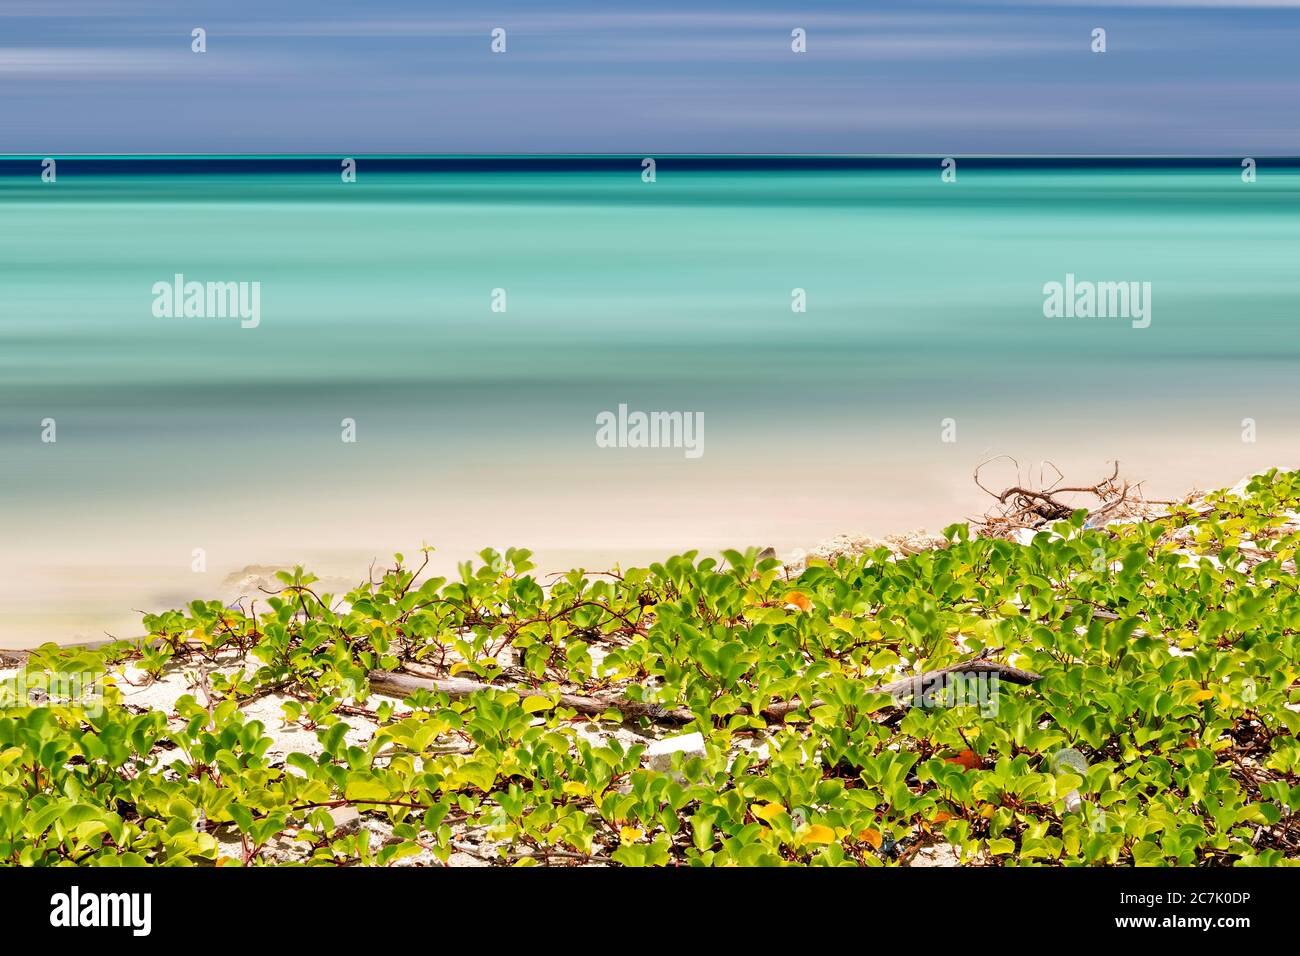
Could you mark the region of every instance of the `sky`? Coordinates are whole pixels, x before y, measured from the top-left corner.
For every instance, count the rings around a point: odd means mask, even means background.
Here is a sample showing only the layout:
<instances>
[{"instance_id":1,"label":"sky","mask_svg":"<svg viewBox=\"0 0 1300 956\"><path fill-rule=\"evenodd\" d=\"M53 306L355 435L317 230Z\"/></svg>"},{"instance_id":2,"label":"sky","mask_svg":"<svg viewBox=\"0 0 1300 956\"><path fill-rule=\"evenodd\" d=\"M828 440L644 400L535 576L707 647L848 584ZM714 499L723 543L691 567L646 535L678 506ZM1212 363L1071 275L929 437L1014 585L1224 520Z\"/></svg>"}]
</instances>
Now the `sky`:
<instances>
[{"instance_id":1,"label":"sky","mask_svg":"<svg viewBox=\"0 0 1300 956\"><path fill-rule=\"evenodd\" d=\"M855 3L609 2L518 3L303 0L0 0L0 154L147 153L683 153L1068 154L1274 156L1300 153L1300 0L1115 0L1111 2L875 0ZM191 31L206 29L207 52L192 53ZM806 30L807 53L791 51L794 28ZM1106 53L1091 51L1093 29L1106 29ZM506 52L492 53L492 29L505 29Z\"/></svg>"}]
</instances>

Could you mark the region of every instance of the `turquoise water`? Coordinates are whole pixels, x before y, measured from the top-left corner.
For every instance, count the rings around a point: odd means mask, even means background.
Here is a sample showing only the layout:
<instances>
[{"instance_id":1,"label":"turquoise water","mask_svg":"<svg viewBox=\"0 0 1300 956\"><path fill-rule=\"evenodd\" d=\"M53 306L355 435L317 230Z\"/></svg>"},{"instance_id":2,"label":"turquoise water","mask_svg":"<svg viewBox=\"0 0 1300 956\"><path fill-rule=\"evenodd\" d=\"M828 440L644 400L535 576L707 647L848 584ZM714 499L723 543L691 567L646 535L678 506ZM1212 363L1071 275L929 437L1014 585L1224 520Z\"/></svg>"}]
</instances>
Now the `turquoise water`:
<instances>
[{"instance_id":1,"label":"turquoise water","mask_svg":"<svg viewBox=\"0 0 1300 956\"><path fill-rule=\"evenodd\" d=\"M345 576L392 551L437 542L447 562L486 545L514 543L589 562L735 544L808 545L832 532L938 527L982 507L969 475L980 458L996 453L1105 473L1113 456L1168 491L1237 480L1243 470L1293 460L1300 402L1300 170L1261 168L1258 183L1242 184L1238 168L962 169L955 184L926 169L672 171L666 163L652 185L630 171L366 172L354 183L310 173L90 174L0 176L0 437L7 616L0 644L128 629L133 609L222 591L226 575L252 563L318 560ZM677 449L597 449L594 416L619 406L703 413L706 453L690 461ZM154 317L152 286L180 272L192 280L261 282L261 325L246 330L230 319ZM1044 318L1042 286L1065 277L1152 283L1152 321ZM791 312L793 288L806 289L807 312ZM356 444L340 440L342 419L356 420ZM41 442L43 419L57 421L57 443ZM957 442L940 441L942 419L955 419ZM194 547L208 556L203 578L191 570ZM1245 417L1257 420L1257 442L1241 441ZM496 288L506 290L506 312L490 309Z\"/></svg>"}]
</instances>

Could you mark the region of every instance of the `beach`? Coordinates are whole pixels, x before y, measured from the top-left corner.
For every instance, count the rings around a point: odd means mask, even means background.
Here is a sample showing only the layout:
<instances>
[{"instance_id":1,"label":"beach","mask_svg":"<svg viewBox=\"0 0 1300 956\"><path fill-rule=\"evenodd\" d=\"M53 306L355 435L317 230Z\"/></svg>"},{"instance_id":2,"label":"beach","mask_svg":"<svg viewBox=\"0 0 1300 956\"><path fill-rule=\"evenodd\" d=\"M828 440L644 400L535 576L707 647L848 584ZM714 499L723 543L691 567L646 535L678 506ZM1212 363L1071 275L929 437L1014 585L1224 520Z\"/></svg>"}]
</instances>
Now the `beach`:
<instances>
[{"instance_id":1,"label":"beach","mask_svg":"<svg viewBox=\"0 0 1300 956\"><path fill-rule=\"evenodd\" d=\"M1084 480L1106 474L1113 459L1154 498L1233 482L1242 474L1289 460L1300 441L1293 321L1300 173L1284 166L1247 185L1233 167L969 168L949 184L934 169L675 169L666 158L653 185L629 171L374 172L346 186L323 160L319 172L144 171L79 175L67 164L57 186L0 174L0 191L13 227L0 236L0 442L3 452L0 646L138 635L140 614L202 598L234 599L249 567L303 564L340 584L428 543L440 574L485 547L529 546L546 570L645 563L675 552L755 545L791 551L835 535L937 530L987 509L970 475L983 459L1008 454L1028 470L1045 460ZM179 275L200 282L260 283L259 320L154 315L154 287ZM1143 319L1045 315L1044 287L1069 278L1151 283ZM696 457L679 448L601 447L599 422L622 407L700 417L703 439Z\"/></svg>"}]
</instances>

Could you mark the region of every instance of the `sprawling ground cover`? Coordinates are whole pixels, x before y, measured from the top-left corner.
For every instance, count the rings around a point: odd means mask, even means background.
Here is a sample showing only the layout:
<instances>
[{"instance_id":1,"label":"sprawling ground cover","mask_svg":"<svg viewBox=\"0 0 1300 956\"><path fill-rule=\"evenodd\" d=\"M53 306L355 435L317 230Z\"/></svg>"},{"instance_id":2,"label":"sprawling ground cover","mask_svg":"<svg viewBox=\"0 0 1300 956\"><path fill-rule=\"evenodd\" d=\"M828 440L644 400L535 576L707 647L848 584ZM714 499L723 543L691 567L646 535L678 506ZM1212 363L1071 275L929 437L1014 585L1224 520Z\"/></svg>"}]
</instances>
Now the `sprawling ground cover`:
<instances>
[{"instance_id":1,"label":"sprawling ground cover","mask_svg":"<svg viewBox=\"0 0 1300 956\"><path fill-rule=\"evenodd\" d=\"M145 618L148 638L91 649L41 648L9 670L0 722L0 858L14 864L225 864L298 861L333 865L460 862L657 865L904 864L950 857L969 864L1274 865L1299 859L1300 602L1295 557L1300 540L1300 472L1254 477L1242 493L1214 492L1159 519L1085 530L1082 512L1025 543L977 537L966 524L946 529L947 546L902 558L883 549L791 571L753 550L712 559L686 553L646 567L534 580L527 551L486 552L456 580L425 579L401 557L379 578L338 597L317 593L303 569L282 573L283 590L231 609L213 601ZM182 692L163 707L131 704L129 683L179 681ZM881 691L881 685L946 668L940 680ZM275 740L291 730L314 745L280 753ZM255 720L248 711L275 703L274 719Z\"/></svg>"}]
</instances>

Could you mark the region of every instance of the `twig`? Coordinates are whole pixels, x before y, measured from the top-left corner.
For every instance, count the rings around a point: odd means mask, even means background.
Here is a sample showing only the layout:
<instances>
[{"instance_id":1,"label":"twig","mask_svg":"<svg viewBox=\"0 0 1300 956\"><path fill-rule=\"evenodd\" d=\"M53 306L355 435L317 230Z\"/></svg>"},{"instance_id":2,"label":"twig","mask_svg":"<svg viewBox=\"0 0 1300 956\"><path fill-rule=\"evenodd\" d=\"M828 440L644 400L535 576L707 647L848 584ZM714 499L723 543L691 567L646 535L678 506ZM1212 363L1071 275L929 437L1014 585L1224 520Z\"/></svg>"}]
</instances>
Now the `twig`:
<instances>
[{"instance_id":1,"label":"twig","mask_svg":"<svg viewBox=\"0 0 1300 956\"><path fill-rule=\"evenodd\" d=\"M942 677L958 674L986 674L1014 684L1026 685L1041 680L1041 675L986 659L986 651L974 659L921 673L868 689L867 693L888 694L901 703L923 695ZM443 693L454 699L488 691L526 692L531 689L522 685L491 684L462 678L425 677L407 673L375 670L369 673L371 689L388 695L405 697L419 691ZM625 718L646 717L657 722L681 724L693 722L698 716L688 708L666 708L661 705L619 697L601 697L561 692L558 704L588 715L599 715L611 709L619 710ZM818 698L806 703L796 700L771 703L761 708L760 713L769 719L780 719L792 712L824 706L826 702Z\"/></svg>"}]
</instances>

